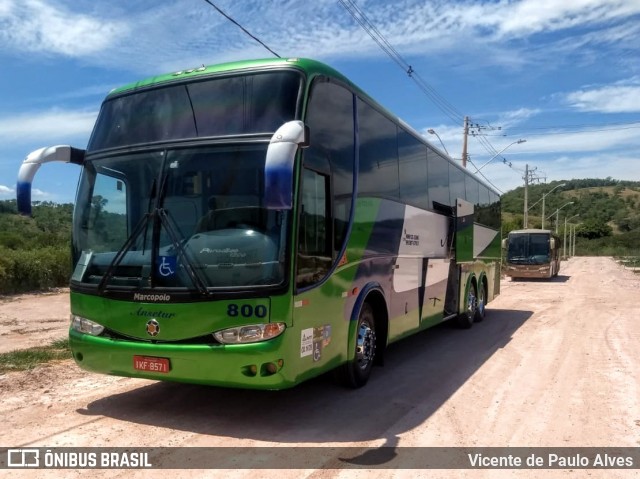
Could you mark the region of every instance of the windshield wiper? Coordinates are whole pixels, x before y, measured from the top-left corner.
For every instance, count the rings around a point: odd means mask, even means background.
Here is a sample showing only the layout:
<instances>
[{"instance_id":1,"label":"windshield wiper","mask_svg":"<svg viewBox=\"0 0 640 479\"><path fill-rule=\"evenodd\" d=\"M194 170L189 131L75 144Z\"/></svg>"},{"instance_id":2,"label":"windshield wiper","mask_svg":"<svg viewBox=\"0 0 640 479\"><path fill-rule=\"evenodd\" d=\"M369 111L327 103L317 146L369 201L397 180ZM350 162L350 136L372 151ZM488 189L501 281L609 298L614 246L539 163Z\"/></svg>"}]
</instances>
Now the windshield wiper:
<instances>
[{"instance_id":1,"label":"windshield wiper","mask_svg":"<svg viewBox=\"0 0 640 479\"><path fill-rule=\"evenodd\" d=\"M151 253L150 258L152 271L150 275L151 287L155 286L154 276L155 266L158 262L160 238L162 226L166 229L173 247L184 260L183 265L191 281L200 294L205 295L209 294L206 283L202 278L179 238L174 225L163 205L167 189L168 174L165 170L160 177L160 184L157 188L158 183L157 178L153 179L150 187L148 207L146 212L113 258L98 285L98 290L101 295L106 288L109 281L114 275L118 267L137 240L140 235L144 233L143 246L143 253L146 246L149 222L153 220Z\"/></svg>"},{"instance_id":2,"label":"windshield wiper","mask_svg":"<svg viewBox=\"0 0 640 479\"><path fill-rule=\"evenodd\" d=\"M179 240L175 230L165 209L162 208L157 211L161 223L165 228L168 233L174 248L183 259L185 268L190 278L194 285L202 295L208 295L209 293L206 284L203 280L198 271L193 265L192 261L189 257L183 243Z\"/></svg>"},{"instance_id":3,"label":"windshield wiper","mask_svg":"<svg viewBox=\"0 0 640 479\"><path fill-rule=\"evenodd\" d=\"M105 272L98 286L98 291L101 295L106 287L107 282L113 275L116 269L125 256L128 251L134 243L137 238L142 232L143 230L146 231L148 223L153 214L151 213L146 213L140 220L121 248L118 251Z\"/></svg>"},{"instance_id":4,"label":"windshield wiper","mask_svg":"<svg viewBox=\"0 0 640 479\"><path fill-rule=\"evenodd\" d=\"M149 199L147 211L138 223L123 245L118 251L109 265L98 285L98 293L103 294L109 279L111 279L116 269L125 256L128 251L137 239L140 234L144 231L143 247L143 253L146 243L147 227L150 220L154 215L155 211L152 211L152 201L156 196L156 186L157 182L155 178L154 178L151 184L149 192Z\"/></svg>"},{"instance_id":5,"label":"windshield wiper","mask_svg":"<svg viewBox=\"0 0 640 479\"><path fill-rule=\"evenodd\" d=\"M204 295L208 295L208 291L206 283L198 273L181 242L174 226L170 221L168 213L164 208L164 200L166 195L168 182L168 171L164 169L164 165L166 161L166 157L163 163L163 172L161 179L156 206L154 213L158 215L159 221L154 223L154 245L159 245L160 241L160 227L164 226L171 240L173 248L184 258L184 264L186 271L194 285L200 294ZM158 248L153 247L152 256L152 264L157 264Z\"/></svg>"}]
</instances>

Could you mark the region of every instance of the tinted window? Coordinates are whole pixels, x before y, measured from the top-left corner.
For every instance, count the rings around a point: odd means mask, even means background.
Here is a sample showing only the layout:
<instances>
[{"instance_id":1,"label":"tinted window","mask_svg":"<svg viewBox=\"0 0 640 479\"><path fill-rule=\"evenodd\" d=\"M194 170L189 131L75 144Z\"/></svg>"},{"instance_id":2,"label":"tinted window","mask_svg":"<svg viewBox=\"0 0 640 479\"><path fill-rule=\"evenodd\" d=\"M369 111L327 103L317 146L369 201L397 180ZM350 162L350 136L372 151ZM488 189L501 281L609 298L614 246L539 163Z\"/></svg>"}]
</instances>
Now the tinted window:
<instances>
[{"instance_id":1,"label":"tinted window","mask_svg":"<svg viewBox=\"0 0 640 479\"><path fill-rule=\"evenodd\" d=\"M490 205L489 191L487 187L482 184L479 184L479 202L476 208L476 222L484 225L489 226L496 228L496 219L499 228L499 216L497 219L493 214Z\"/></svg>"},{"instance_id":2,"label":"tinted window","mask_svg":"<svg viewBox=\"0 0 640 479\"><path fill-rule=\"evenodd\" d=\"M500 196L493 192L494 191L489 191L489 202L490 200L489 209L489 217L491 222L487 223L490 226L496 229L500 229L501 223L501 209Z\"/></svg>"},{"instance_id":3,"label":"tinted window","mask_svg":"<svg viewBox=\"0 0 640 479\"><path fill-rule=\"evenodd\" d=\"M479 206L479 184L477 180L473 177L469 175L465 175L465 188L466 200L474 205L475 209L477 210Z\"/></svg>"},{"instance_id":4,"label":"tinted window","mask_svg":"<svg viewBox=\"0 0 640 479\"><path fill-rule=\"evenodd\" d=\"M297 285L302 287L314 284L324 278L329 270L332 262L331 245L329 228L328 201L328 177L304 168L303 172L299 222L297 272Z\"/></svg>"},{"instance_id":5,"label":"tinted window","mask_svg":"<svg viewBox=\"0 0 640 479\"><path fill-rule=\"evenodd\" d=\"M399 170L400 186L400 198L408 203L424 208L430 208L427 191L427 147L412 135L399 128L398 135Z\"/></svg>"},{"instance_id":6,"label":"tinted window","mask_svg":"<svg viewBox=\"0 0 640 479\"><path fill-rule=\"evenodd\" d=\"M182 138L197 137L197 132L186 88L185 86L174 86L116 98L103 104L92 136L88 146L89 151L134 144Z\"/></svg>"},{"instance_id":7,"label":"tinted window","mask_svg":"<svg viewBox=\"0 0 640 479\"><path fill-rule=\"evenodd\" d=\"M360 147L359 152L359 175L358 194L392 198L395 199L399 198L398 160L397 141L397 129L395 124L382 114L358 98L358 118Z\"/></svg>"},{"instance_id":8,"label":"tinted window","mask_svg":"<svg viewBox=\"0 0 640 479\"><path fill-rule=\"evenodd\" d=\"M103 105L88 147L88 151L152 142L222 135L274 132L283 123L295 119L297 102L300 86L300 77L296 72L280 71L241 76L218 78L186 84L167 86L126 95L107 100Z\"/></svg>"},{"instance_id":9,"label":"tinted window","mask_svg":"<svg viewBox=\"0 0 640 479\"><path fill-rule=\"evenodd\" d=\"M304 162L306 166L322 172L326 172L326 165L330 165L332 178L334 233L334 251L340 251L344 241L351 209L353 189L354 152L353 94L339 85L320 80L313 83L305 121L310 131L310 146L305 149Z\"/></svg>"},{"instance_id":10,"label":"tinted window","mask_svg":"<svg viewBox=\"0 0 640 479\"><path fill-rule=\"evenodd\" d=\"M450 205L455 205L457 198L465 199L466 195L465 186L465 173L460 169L453 164L449 164L449 177L450 185L449 183L450 193Z\"/></svg>"},{"instance_id":11,"label":"tinted window","mask_svg":"<svg viewBox=\"0 0 640 479\"><path fill-rule=\"evenodd\" d=\"M429 148L427 157L428 161L428 195L434 209L436 207L435 203L442 205L450 205L449 198L449 162L433 150Z\"/></svg>"}]
</instances>

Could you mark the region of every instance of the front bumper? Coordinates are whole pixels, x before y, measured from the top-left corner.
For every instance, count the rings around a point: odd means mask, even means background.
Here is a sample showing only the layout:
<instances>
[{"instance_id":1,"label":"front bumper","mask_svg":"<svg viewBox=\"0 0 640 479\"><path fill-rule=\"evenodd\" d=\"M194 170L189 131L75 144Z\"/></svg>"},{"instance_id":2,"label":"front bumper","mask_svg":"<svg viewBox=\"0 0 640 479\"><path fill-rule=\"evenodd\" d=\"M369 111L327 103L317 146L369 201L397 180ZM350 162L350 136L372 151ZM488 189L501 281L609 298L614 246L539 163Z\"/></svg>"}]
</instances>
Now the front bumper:
<instances>
[{"instance_id":1,"label":"front bumper","mask_svg":"<svg viewBox=\"0 0 640 479\"><path fill-rule=\"evenodd\" d=\"M295 364L287 355L284 348L286 332L275 339L258 343L238 345L190 345L133 341L93 336L69 330L69 343L75 362L84 370L111 375L231 387L258 389L284 389L295 386L297 374ZM134 368L134 355L169 359L170 367L167 373L148 371L140 371Z\"/></svg>"}]
</instances>

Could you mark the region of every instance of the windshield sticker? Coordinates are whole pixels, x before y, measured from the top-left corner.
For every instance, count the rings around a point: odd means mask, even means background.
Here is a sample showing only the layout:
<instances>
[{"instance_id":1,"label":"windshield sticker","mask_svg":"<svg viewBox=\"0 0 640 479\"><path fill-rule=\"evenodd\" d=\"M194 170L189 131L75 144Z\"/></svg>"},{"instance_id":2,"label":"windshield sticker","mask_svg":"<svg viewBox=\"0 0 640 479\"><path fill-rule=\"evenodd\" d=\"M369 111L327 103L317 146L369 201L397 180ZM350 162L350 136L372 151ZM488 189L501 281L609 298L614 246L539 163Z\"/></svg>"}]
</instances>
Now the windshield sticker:
<instances>
[{"instance_id":1,"label":"windshield sticker","mask_svg":"<svg viewBox=\"0 0 640 479\"><path fill-rule=\"evenodd\" d=\"M177 260L175 256L159 256L158 261L158 272L160 276L165 277L173 277L176 273Z\"/></svg>"}]
</instances>

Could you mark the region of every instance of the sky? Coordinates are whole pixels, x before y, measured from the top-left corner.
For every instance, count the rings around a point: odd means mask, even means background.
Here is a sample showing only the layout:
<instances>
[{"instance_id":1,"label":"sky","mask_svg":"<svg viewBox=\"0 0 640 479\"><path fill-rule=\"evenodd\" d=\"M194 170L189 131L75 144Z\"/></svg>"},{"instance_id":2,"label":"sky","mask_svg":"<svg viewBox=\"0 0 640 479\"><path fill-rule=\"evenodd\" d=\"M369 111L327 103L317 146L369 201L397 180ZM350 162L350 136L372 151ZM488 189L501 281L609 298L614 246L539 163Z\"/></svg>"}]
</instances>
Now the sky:
<instances>
[{"instance_id":1,"label":"sky","mask_svg":"<svg viewBox=\"0 0 640 479\"><path fill-rule=\"evenodd\" d=\"M462 154L464 116L469 117L468 168L481 174L502 193L523 185L526 168L533 183L594 177L640 181L640 0L433 0L352 0L392 49L385 52L346 10L346 0L211 0L281 57L309 57L333 66L430 141L459 161ZM203 0L0 0L0 199L14 198L18 168L29 152L45 146L64 144L85 148L102 101L110 89L151 76L229 61L274 56ZM80 167L67 164L46 164L41 167L33 183L32 200L73 203Z\"/></svg>"}]
</instances>

